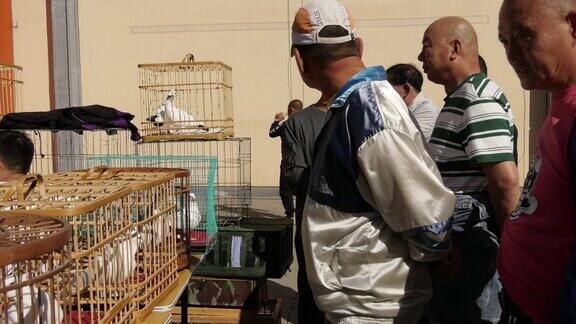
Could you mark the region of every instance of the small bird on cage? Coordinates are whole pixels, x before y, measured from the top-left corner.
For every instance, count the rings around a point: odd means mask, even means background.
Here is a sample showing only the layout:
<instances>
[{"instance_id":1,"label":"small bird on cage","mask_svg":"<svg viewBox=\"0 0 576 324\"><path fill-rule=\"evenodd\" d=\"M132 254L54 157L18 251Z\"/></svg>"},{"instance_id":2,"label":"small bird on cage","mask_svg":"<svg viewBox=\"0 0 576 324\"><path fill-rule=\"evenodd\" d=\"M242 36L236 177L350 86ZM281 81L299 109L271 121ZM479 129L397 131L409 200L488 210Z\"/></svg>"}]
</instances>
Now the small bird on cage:
<instances>
[{"instance_id":1,"label":"small bird on cage","mask_svg":"<svg viewBox=\"0 0 576 324\"><path fill-rule=\"evenodd\" d=\"M169 132L174 128L192 128L191 132L207 132L210 130L205 127L193 116L189 113L175 105L174 101L178 93L176 89L172 89L168 94L164 102L157 110L154 115L150 116L146 120L153 123L154 126L159 127L163 127L166 123ZM175 133L184 133L184 131L179 130Z\"/></svg>"}]
</instances>

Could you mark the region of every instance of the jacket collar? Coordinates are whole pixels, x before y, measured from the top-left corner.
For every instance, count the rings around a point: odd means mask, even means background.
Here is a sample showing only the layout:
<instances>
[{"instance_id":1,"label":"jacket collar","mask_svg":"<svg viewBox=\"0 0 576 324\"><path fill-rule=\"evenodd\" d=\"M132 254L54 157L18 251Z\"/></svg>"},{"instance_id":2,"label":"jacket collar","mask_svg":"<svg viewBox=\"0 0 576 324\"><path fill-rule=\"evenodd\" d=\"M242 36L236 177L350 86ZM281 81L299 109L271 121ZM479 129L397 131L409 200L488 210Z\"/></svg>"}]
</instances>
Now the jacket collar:
<instances>
[{"instance_id":1,"label":"jacket collar","mask_svg":"<svg viewBox=\"0 0 576 324\"><path fill-rule=\"evenodd\" d=\"M350 94L359 87L363 84L367 82L378 81L382 81L386 80L386 72L383 66L375 66L373 67L366 68L359 72L355 75L341 88L337 94L335 99L330 108L333 109L342 107L347 100Z\"/></svg>"}]
</instances>

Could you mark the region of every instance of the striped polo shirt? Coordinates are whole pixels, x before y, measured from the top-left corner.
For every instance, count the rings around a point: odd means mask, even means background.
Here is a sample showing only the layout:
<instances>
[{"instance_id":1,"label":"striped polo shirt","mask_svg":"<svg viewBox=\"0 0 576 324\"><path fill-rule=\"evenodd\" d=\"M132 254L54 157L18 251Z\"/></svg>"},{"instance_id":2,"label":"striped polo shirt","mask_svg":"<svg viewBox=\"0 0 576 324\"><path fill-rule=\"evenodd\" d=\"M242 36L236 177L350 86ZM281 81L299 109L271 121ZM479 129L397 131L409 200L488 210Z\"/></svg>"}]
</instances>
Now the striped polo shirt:
<instances>
[{"instance_id":1,"label":"striped polo shirt","mask_svg":"<svg viewBox=\"0 0 576 324\"><path fill-rule=\"evenodd\" d=\"M470 76L451 94L444 99L445 104L438 117L429 143L431 152L437 164L446 186L456 193L473 193L487 190L487 178L480 165L508 161L514 161L514 125L512 111L507 99L499 86L482 73Z\"/></svg>"}]
</instances>

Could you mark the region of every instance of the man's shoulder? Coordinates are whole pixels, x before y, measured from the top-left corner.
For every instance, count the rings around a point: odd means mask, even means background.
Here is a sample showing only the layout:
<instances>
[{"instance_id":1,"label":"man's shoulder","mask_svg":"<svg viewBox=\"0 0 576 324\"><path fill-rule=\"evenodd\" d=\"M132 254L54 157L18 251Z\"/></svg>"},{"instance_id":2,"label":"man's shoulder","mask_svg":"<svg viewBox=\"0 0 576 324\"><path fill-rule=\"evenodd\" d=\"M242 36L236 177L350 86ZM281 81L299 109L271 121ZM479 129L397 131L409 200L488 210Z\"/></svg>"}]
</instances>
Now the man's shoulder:
<instances>
[{"instance_id":1,"label":"man's shoulder","mask_svg":"<svg viewBox=\"0 0 576 324\"><path fill-rule=\"evenodd\" d=\"M321 110L315 105L311 105L301 110L296 112L291 115L287 122L293 123L297 123L306 120L310 119L313 116L317 116L315 115L321 116L325 115L325 112Z\"/></svg>"}]
</instances>

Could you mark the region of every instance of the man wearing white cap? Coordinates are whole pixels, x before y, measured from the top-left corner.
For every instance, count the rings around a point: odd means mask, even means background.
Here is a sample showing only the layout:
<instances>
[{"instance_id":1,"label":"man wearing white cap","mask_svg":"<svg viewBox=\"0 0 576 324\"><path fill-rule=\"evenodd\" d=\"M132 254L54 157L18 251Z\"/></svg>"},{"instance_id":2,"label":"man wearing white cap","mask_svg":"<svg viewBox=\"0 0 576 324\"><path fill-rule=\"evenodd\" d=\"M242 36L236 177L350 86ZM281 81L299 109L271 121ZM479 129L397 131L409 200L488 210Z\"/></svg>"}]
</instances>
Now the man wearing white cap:
<instances>
[{"instance_id":1,"label":"man wearing white cap","mask_svg":"<svg viewBox=\"0 0 576 324\"><path fill-rule=\"evenodd\" d=\"M451 191L445 188L434 162L425 149L423 137L411 119L404 102L386 79L385 69L381 66L366 68L361 59L363 44L356 36L345 6L333 0L315 0L297 12L292 28L293 54L304 82L311 87L321 91L329 106L325 124L316 142L304 217L302 223L302 233L308 279L318 305L330 323L414 323L418 320L423 306L431 298L432 288L427 265L443 259L449 251L448 235L455 198Z\"/></svg>"}]
</instances>

